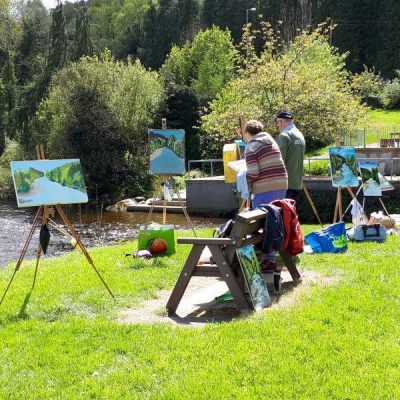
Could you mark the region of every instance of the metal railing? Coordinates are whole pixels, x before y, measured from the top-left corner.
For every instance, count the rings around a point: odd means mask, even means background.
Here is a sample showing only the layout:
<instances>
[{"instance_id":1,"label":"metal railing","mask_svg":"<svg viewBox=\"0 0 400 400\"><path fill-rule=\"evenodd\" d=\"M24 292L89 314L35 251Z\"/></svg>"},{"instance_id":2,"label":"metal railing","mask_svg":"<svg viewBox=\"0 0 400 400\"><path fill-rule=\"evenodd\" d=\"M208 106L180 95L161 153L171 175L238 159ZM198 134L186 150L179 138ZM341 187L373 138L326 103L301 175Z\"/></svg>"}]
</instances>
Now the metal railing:
<instances>
[{"instance_id":1,"label":"metal railing","mask_svg":"<svg viewBox=\"0 0 400 400\"><path fill-rule=\"evenodd\" d=\"M197 164L210 163L211 176L214 176L214 169L213 164L216 163L223 163L223 159L203 159L199 160L189 160L188 163L188 174L190 179L190 174L192 170L192 166L193 164Z\"/></svg>"}]
</instances>

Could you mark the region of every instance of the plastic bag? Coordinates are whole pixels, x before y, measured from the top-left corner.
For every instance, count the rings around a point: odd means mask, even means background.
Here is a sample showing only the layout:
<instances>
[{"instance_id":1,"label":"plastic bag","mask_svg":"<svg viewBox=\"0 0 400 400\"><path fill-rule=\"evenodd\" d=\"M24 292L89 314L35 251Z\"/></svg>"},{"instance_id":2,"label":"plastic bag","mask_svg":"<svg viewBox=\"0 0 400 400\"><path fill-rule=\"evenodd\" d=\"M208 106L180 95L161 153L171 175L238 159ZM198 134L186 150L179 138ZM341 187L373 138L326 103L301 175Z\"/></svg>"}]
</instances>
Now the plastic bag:
<instances>
[{"instance_id":1,"label":"plastic bag","mask_svg":"<svg viewBox=\"0 0 400 400\"><path fill-rule=\"evenodd\" d=\"M312 232L306 235L305 239L315 253L338 253L343 252L347 250L347 240L345 226L345 222L339 222L328 227L317 231Z\"/></svg>"}]
</instances>

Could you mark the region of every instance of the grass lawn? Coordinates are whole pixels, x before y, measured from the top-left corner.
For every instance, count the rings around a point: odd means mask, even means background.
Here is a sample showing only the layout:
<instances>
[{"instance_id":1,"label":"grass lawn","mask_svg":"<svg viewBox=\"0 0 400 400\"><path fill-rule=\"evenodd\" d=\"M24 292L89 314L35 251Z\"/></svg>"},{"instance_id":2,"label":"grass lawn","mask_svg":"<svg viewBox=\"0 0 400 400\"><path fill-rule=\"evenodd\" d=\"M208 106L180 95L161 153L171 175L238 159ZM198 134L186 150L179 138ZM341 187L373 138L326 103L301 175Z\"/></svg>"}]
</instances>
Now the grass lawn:
<instances>
[{"instance_id":1,"label":"grass lawn","mask_svg":"<svg viewBox=\"0 0 400 400\"><path fill-rule=\"evenodd\" d=\"M121 325L115 320L119 310L155 296L158 290L172 287L189 251L188 246L179 246L178 253L172 257L143 261L125 257L125 253L132 252L132 243L91 250L93 259L116 294L116 302L112 301L91 268L78 252L60 258L43 260L36 285L29 299L34 262L26 262L17 274L9 293L0 309L0 398L23 399L321 399L400 399L400 331L399 316L400 302L399 237L389 237L385 244L351 244L347 253L339 255L301 255L301 268L340 278L335 284L326 287L314 286L296 305L286 309L264 311L234 322L208 325L204 328L193 328L164 325ZM13 266L0 272L1 292L10 278ZM211 231L203 230L202 235L208 236ZM305 226L306 232L316 227Z\"/></svg>"},{"instance_id":2,"label":"grass lawn","mask_svg":"<svg viewBox=\"0 0 400 400\"><path fill-rule=\"evenodd\" d=\"M369 112L368 121L369 124L381 125L385 125L400 126L400 110L384 110L378 109L380 110L372 110Z\"/></svg>"}]
</instances>

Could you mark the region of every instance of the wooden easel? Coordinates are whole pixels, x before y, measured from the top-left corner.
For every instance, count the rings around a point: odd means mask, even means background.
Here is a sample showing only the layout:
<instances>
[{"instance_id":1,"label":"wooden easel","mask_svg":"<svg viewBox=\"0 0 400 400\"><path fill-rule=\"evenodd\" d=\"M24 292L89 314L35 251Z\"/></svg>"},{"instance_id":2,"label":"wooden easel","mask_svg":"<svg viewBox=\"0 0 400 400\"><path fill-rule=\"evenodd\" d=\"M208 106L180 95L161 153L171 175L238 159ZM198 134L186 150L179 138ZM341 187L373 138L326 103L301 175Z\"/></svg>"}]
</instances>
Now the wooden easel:
<instances>
[{"instance_id":1,"label":"wooden easel","mask_svg":"<svg viewBox=\"0 0 400 400\"><path fill-rule=\"evenodd\" d=\"M188 213L185 205L173 179L170 175L162 175L163 186L169 182L172 182L172 189L175 195L177 196L187 221L188 225L193 232L195 237L197 237L197 235ZM154 208L154 201L152 201L150 209L145 223L144 230L147 231L148 226L150 223ZM163 215L162 224L165 225L167 221L167 199L163 195ZM166 117L161 119L162 130L167 130L167 121Z\"/></svg>"},{"instance_id":2,"label":"wooden easel","mask_svg":"<svg viewBox=\"0 0 400 400\"><path fill-rule=\"evenodd\" d=\"M1 305L7 293L16 274L19 269L24 258L36 228L41 224L46 224L49 218L51 211L49 205L41 205L39 208L35 216L30 230L18 260L11 278L6 288L0 301L0 305ZM111 297L115 298L109 287L99 272L81 240L80 240L79 236L72 226L68 218L59 204L54 205L54 207L58 212L60 217L66 226L71 236L75 239L78 246L88 261L111 296ZM37 251L36 263L33 282L31 290L34 288L36 281L39 263L43 249L39 244ZM45 160L43 146L36 146L37 156L39 160Z\"/></svg>"}]
</instances>

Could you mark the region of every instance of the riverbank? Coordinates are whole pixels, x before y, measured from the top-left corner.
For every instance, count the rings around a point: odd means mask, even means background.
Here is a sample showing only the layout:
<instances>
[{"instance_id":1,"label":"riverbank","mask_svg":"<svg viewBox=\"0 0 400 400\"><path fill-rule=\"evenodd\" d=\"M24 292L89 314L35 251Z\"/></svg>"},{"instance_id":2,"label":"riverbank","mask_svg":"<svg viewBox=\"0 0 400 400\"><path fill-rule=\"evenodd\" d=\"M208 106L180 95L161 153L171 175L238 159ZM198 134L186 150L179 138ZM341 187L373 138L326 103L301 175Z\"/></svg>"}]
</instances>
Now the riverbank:
<instances>
[{"instance_id":1,"label":"riverbank","mask_svg":"<svg viewBox=\"0 0 400 400\"><path fill-rule=\"evenodd\" d=\"M181 246L174 256L144 260L124 256L136 246L134 242L91 250L93 260L117 297L114 302L80 253L75 252L57 259L45 259L41 265L35 289L30 293L34 269L34 261L26 262L17 274L8 296L0 309L0 351L2 358L0 381L0 398L17 398L34 397L42 399L111 399L132 398L166 399L287 398L400 398L398 382L400 376L398 306L399 275L397 271L400 237L391 237L383 244L369 243L351 244L345 254L300 255L300 271L311 271L334 280L333 285L321 286L316 282L288 308L268 309L248 317L221 324L210 324L200 330L163 324L125 325L118 321L122 310L139 306L149 299L156 298L160 290L171 290L189 253L189 246ZM0 272L0 284L3 289L12 271L11 267ZM201 230L201 236L209 236L212 230ZM306 233L316 226L303 226ZM191 236L190 231L178 235Z\"/></svg>"},{"instance_id":2,"label":"riverbank","mask_svg":"<svg viewBox=\"0 0 400 400\"><path fill-rule=\"evenodd\" d=\"M87 248L110 245L135 239L138 233L138 227L146 222L148 213L142 212L109 212L83 206L63 207L77 232L81 235L81 239ZM5 202L0 202L0 268L17 259L24 244L37 208L16 208L15 203ZM70 243L71 237L62 233L54 227L50 227L51 239L46 257L58 256L74 250ZM194 226L200 228L209 226L214 227L222 223L222 219L214 219L194 216L190 218ZM169 214L167 222L174 225L179 229L187 226L186 218L182 215L175 215ZM34 258L39 239L38 240L39 230L38 229L33 238L27 254L27 258ZM157 223L162 223L162 214L153 213L152 220ZM57 216L54 219L56 223L62 223Z\"/></svg>"}]
</instances>

